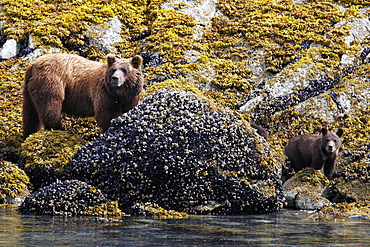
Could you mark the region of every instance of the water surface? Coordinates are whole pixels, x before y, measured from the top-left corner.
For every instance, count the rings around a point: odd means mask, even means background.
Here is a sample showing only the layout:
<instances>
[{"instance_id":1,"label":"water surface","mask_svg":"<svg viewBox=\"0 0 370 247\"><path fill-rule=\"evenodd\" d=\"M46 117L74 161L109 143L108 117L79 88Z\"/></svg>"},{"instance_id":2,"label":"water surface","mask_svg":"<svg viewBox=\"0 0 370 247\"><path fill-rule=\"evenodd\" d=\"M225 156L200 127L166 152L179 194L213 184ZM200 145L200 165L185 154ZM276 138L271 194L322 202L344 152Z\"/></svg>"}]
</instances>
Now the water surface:
<instances>
[{"instance_id":1,"label":"water surface","mask_svg":"<svg viewBox=\"0 0 370 247\"><path fill-rule=\"evenodd\" d=\"M309 212L289 210L284 210L278 213L265 215L219 216L196 216L185 219L165 219L167 220L135 217L126 217L114 219L110 221L97 221L92 217L62 217L27 215L22 215L13 209L0 208L0 246L226 246L357 246L370 246L370 221L353 219L344 221L316 222L303 219L308 216Z\"/></svg>"}]
</instances>

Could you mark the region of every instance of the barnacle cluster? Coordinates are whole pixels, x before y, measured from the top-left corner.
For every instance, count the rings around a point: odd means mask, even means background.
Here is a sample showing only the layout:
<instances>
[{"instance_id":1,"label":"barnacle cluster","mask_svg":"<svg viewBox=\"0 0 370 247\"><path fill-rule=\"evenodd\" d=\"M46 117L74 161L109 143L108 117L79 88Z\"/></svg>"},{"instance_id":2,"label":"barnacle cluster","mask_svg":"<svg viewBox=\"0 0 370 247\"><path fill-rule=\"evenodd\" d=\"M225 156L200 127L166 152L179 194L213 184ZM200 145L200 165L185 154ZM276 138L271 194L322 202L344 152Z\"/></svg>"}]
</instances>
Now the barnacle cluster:
<instances>
[{"instance_id":1,"label":"barnacle cluster","mask_svg":"<svg viewBox=\"0 0 370 247\"><path fill-rule=\"evenodd\" d=\"M245 122L236 118L230 111L216 105L202 97L183 92L162 92L147 97L139 106L113 121L110 129L97 140L86 145L73 156L68 167L69 178L81 180L98 187L113 200L118 200L121 209L126 212L135 202L147 202L156 203L161 207L191 213L236 214L241 213L264 213L278 211L282 205L281 183L274 170L276 165L263 139Z\"/></svg>"},{"instance_id":2,"label":"barnacle cluster","mask_svg":"<svg viewBox=\"0 0 370 247\"><path fill-rule=\"evenodd\" d=\"M21 169L15 164L5 161L0 161L0 204L7 202L14 198L19 196L25 192L29 183L29 179L25 172Z\"/></svg>"},{"instance_id":3,"label":"barnacle cluster","mask_svg":"<svg viewBox=\"0 0 370 247\"><path fill-rule=\"evenodd\" d=\"M65 180L67 181L53 183L48 186L41 188L31 195L28 195L20 207L20 211L25 213L44 214L67 216L70 215L96 215L101 216L120 215L121 211L117 207L117 203L109 202L99 189L80 181L74 180Z\"/></svg>"},{"instance_id":4,"label":"barnacle cluster","mask_svg":"<svg viewBox=\"0 0 370 247\"><path fill-rule=\"evenodd\" d=\"M36 189L47 185L62 177L66 165L73 154L82 146L87 142L78 135L74 135L66 131L47 131L35 133L27 138L22 144L20 153L25 159L23 168L27 173L30 176L31 182Z\"/></svg>"}]
</instances>

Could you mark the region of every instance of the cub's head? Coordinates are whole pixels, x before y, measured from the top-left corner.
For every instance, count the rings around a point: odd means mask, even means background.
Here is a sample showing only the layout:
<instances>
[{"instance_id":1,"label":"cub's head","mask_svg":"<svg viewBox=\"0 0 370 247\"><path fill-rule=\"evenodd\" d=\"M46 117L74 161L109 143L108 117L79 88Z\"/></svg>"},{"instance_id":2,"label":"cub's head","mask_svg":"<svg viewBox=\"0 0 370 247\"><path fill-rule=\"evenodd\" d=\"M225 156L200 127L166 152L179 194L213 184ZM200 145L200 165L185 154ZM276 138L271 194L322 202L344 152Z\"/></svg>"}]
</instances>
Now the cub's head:
<instances>
[{"instance_id":1,"label":"cub's head","mask_svg":"<svg viewBox=\"0 0 370 247\"><path fill-rule=\"evenodd\" d=\"M119 59L112 55L107 55L107 63L108 63L106 75L106 82L109 89L113 90L118 92L125 89L125 93L131 92L135 94L139 94L143 87L142 64L143 60L141 56L137 55L130 59Z\"/></svg>"},{"instance_id":2,"label":"cub's head","mask_svg":"<svg viewBox=\"0 0 370 247\"><path fill-rule=\"evenodd\" d=\"M337 154L342 142L340 138L343 134L343 130L342 129L338 129L338 130L336 133L332 132L327 132L329 131L325 128L322 128L322 148L326 153L331 154Z\"/></svg>"}]
</instances>

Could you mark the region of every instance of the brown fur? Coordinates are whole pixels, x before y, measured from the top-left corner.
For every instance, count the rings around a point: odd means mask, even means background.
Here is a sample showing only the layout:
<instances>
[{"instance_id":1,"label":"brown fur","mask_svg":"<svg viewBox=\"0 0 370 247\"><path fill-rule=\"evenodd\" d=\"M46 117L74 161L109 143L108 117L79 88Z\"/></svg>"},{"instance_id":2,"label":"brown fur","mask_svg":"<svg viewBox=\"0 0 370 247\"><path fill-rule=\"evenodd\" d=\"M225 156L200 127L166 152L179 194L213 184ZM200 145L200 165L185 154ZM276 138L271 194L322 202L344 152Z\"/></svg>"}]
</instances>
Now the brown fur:
<instances>
[{"instance_id":1,"label":"brown fur","mask_svg":"<svg viewBox=\"0 0 370 247\"><path fill-rule=\"evenodd\" d=\"M285 149L286 154L291 162L292 166L296 172L306 167L310 167L319 170L324 166L324 174L331 180L334 172L336 159L337 159L339 149L341 144L341 138L344 130L340 129L336 132L338 133L328 132L326 128L322 128L322 135L300 135L292 138L288 144Z\"/></svg>"},{"instance_id":2,"label":"brown fur","mask_svg":"<svg viewBox=\"0 0 370 247\"><path fill-rule=\"evenodd\" d=\"M61 112L83 117L94 116L98 124L104 132L108 129L111 120L130 110L138 104L143 86L143 77L141 71L142 58L138 55L131 59L118 59L113 55L108 55L106 63L94 62L77 55L55 53L42 56L29 66L26 72L23 88L23 129L25 137L40 130L42 124L47 129L61 129Z\"/></svg>"}]
</instances>

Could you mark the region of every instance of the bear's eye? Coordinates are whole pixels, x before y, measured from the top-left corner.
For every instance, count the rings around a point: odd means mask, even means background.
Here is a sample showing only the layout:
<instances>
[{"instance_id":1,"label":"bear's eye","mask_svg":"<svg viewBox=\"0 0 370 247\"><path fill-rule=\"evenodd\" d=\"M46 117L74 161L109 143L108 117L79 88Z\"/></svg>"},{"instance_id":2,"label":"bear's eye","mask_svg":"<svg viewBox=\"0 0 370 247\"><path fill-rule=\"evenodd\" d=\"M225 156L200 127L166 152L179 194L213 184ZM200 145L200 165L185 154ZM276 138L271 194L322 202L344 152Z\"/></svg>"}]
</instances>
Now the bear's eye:
<instances>
[{"instance_id":1,"label":"bear's eye","mask_svg":"<svg viewBox=\"0 0 370 247\"><path fill-rule=\"evenodd\" d=\"M127 70L125 69L121 69L121 71L125 74L127 74Z\"/></svg>"}]
</instances>

